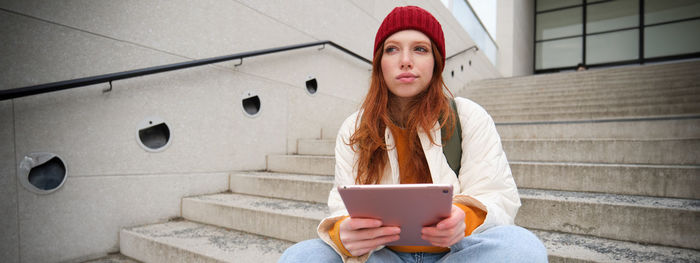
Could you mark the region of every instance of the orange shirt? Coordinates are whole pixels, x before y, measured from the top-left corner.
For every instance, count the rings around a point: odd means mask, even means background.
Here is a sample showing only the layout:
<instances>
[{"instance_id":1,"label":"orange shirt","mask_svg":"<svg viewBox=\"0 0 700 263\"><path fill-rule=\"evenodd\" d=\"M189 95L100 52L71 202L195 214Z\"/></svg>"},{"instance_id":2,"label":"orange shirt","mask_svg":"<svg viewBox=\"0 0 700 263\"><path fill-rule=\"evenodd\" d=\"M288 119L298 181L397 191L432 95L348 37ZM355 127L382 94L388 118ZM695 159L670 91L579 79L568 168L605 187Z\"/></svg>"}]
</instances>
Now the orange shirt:
<instances>
[{"instance_id":1,"label":"orange shirt","mask_svg":"<svg viewBox=\"0 0 700 263\"><path fill-rule=\"evenodd\" d=\"M419 172L415 171L409 167L410 163L409 159L410 153L408 144L408 132L404 129L396 127L389 127L394 137L395 141L399 166L400 181L402 184L415 183L433 183L430 174L421 176ZM478 208L459 204L453 204L464 211L466 228L465 231L465 236L471 235L472 231L482 224L486 216L486 212ZM450 249L445 247L425 246L389 246L389 248L395 251L413 253L419 252L436 253L446 252ZM345 248L340 240L339 229L339 225L345 218L337 221L332 229L329 230L330 237L343 254L347 256L353 256ZM427 167L427 162L423 156L422 161L425 167Z\"/></svg>"}]
</instances>

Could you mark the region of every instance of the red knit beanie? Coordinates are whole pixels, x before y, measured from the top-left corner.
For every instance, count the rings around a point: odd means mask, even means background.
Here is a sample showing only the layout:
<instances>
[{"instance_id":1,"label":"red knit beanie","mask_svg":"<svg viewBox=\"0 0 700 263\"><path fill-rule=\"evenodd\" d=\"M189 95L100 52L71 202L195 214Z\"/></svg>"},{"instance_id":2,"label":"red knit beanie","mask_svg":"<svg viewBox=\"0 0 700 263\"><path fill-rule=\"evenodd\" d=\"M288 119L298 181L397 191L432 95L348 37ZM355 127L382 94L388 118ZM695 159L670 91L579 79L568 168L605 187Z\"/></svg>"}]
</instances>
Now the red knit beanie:
<instances>
[{"instance_id":1,"label":"red knit beanie","mask_svg":"<svg viewBox=\"0 0 700 263\"><path fill-rule=\"evenodd\" d=\"M395 7L386 17L379 28L375 37L374 51L374 55L386 38L399 31L409 29L418 30L426 35L437 45L443 60L443 65L445 60L445 52L444 35L440 24L428 11L416 6L407 6L403 7Z\"/></svg>"}]
</instances>

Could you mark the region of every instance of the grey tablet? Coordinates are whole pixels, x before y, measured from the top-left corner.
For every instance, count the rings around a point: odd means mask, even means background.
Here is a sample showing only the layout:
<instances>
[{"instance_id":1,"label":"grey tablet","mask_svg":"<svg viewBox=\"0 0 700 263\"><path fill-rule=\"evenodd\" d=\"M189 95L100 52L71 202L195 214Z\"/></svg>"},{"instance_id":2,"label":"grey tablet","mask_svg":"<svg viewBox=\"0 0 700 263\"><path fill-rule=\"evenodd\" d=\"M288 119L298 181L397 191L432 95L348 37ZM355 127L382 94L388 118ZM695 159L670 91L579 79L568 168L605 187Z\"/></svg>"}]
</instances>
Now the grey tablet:
<instances>
[{"instance_id":1,"label":"grey tablet","mask_svg":"<svg viewBox=\"0 0 700 263\"><path fill-rule=\"evenodd\" d=\"M373 218L382 220L385 226L401 226L401 239L387 244L391 246L433 246L428 242L420 238L422 226L430 226L449 216L451 212L453 186L446 184L394 184L392 185L362 185L338 186L339 193L351 217L356 218Z\"/></svg>"}]
</instances>

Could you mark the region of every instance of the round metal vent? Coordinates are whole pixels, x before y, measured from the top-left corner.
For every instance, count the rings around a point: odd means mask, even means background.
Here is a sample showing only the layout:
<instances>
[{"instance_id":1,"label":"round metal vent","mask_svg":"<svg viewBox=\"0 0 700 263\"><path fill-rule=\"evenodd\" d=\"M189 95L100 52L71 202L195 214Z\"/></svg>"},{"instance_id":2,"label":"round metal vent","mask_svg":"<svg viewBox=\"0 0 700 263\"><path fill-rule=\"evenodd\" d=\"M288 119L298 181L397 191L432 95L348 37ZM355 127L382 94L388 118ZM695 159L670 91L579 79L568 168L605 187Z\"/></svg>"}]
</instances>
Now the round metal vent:
<instances>
[{"instance_id":1,"label":"round metal vent","mask_svg":"<svg viewBox=\"0 0 700 263\"><path fill-rule=\"evenodd\" d=\"M306 82L306 89L309 94L312 95L316 93L318 89L318 84L316 79L311 76L309 76Z\"/></svg>"},{"instance_id":2,"label":"round metal vent","mask_svg":"<svg viewBox=\"0 0 700 263\"><path fill-rule=\"evenodd\" d=\"M165 121L158 117L152 117L142 121L138 124L136 137L139 145L145 150L151 152L159 152L165 150L169 146L172 139L172 133Z\"/></svg>"},{"instance_id":3,"label":"round metal vent","mask_svg":"<svg viewBox=\"0 0 700 263\"><path fill-rule=\"evenodd\" d=\"M22 186L29 191L39 194L49 194L59 189L65 182L67 178L67 167L60 157L53 153L41 152L30 153L25 156L20 163L18 173L18 178Z\"/></svg>"},{"instance_id":4,"label":"round metal vent","mask_svg":"<svg viewBox=\"0 0 700 263\"><path fill-rule=\"evenodd\" d=\"M241 103L243 111L245 115L251 117L255 117L259 115L261 111L261 101L259 96L255 93L251 91L247 91L242 94L242 98Z\"/></svg>"}]
</instances>

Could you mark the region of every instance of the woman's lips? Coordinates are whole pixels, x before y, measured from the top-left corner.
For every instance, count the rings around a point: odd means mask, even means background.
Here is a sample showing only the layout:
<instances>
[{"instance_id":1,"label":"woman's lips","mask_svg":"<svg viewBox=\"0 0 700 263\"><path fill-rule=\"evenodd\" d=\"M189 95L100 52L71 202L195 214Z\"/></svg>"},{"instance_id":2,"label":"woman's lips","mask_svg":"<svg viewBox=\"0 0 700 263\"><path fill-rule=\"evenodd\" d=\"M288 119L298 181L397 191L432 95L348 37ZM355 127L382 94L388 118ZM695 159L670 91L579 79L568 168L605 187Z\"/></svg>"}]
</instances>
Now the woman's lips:
<instances>
[{"instance_id":1,"label":"woman's lips","mask_svg":"<svg viewBox=\"0 0 700 263\"><path fill-rule=\"evenodd\" d=\"M415 75L411 73L402 73L396 77L397 80L403 83L409 83L414 81L418 76Z\"/></svg>"}]
</instances>

